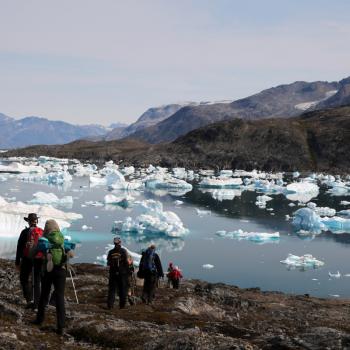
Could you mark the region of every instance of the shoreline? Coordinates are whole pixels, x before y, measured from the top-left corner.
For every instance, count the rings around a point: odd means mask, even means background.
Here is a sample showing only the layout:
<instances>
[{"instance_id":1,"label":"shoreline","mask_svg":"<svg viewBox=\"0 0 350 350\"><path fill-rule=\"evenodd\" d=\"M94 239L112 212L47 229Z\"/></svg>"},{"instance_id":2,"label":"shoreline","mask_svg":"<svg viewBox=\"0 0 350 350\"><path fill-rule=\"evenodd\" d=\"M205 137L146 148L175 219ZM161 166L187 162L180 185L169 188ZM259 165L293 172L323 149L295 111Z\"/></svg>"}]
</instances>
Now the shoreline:
<instances>
[{"instance_id":1,"label":"shoreline","mask_svg":"<svg viewBox=\"0 0 350 350\"><path fill-rule=\"evenodd\" d=\"M18 275L15 271L13 261L0 259L0 347L4 349L35 349L46 346L68 349L100 349L104 348L139 349L178 349L182 348L209 349L323 349L327 347L334 349L344 349L350 346L350 300L317 298L305 295L291 295L280 292L262 291L258 288L243 289L221 283L210 283L198 280L184 280L179 291L162 286L157 291L156 301L151 306L142 304L138 298L135 306L129 306L124 310L114 309L110 311L106 309L107 269L98 265L82 263L73 265L76 272L74 279L80 303L76 304L71 282L68 277L66 283L66 304L67 324L66 333L62 338L53 333L55 322L55 310L49 307L47 320L41 328L32 325L28 322L36 316L32 311L24 310L24 302L19 286ZM142 288L137 286L137 296Z\"/></svg>"}]
</instances>

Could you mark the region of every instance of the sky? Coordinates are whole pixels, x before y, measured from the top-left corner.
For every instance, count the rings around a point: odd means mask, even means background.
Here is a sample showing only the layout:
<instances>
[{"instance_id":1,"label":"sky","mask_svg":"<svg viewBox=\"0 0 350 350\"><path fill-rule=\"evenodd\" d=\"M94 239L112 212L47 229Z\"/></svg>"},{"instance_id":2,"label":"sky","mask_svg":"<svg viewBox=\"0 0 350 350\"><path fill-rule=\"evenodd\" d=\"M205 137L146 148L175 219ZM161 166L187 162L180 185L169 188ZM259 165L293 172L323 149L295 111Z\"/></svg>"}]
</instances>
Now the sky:
<instances>
[{"instance_id":1,"label":"sky","mask_svg":"<svg viewBox=\"0 0 350 350\"><path fill-rule=\"evenodd\" d=\"M149 107L186 101L210 101L242 98L270 87L300 80L311 81L322 80L335 81L350 75L350 0L130 0L126 1L116 0L0 0L0 112L15 118L34 115L79 124L97 123L106 125L117 122L132 123Z\"/></svg>"}]
</instances>

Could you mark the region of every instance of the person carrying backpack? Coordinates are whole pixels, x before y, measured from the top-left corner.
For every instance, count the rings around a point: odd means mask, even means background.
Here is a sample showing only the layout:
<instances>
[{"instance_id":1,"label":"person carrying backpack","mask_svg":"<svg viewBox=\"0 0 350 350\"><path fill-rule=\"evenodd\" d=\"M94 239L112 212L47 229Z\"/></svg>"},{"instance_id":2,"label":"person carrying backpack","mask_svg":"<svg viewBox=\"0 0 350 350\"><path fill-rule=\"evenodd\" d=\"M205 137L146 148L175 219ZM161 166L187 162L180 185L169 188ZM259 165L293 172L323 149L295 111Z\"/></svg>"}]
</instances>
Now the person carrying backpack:
<instances>
[{"instance_id":1,"label":"person carrying backpack","mask_svg":"<svg viewBox=\"0 0 350 350\"><path fill-rule=\"evenodd\" d=\"M48 303L52 284L54 287L56 305L57 327L56 333L62 336L65 325L65 304L64 297L67 269L67 255L72 256L71 251L67 253L64 248L64 237L60 230L59 226L55 220L47 220L45 224L44 233L43 237L47 238L49 247L45 252L45 262L42 283L42 291L39 302L37 317L33 323L40 325L44 322L45 316L45 309Z\"/></svg>"},{"instance_id":2,"label":"person carrying backpack","mask_svg":"<svg viewBox=\"0 0 350 350\"><path fill-rule=\"evenodd\" d=\"M118 291L119 301L119 305L120 309L125 308L127 298L128 290L128 279L130 268L129 270L128 255L127 250L121 246L121 240L119 237L115 237L113 241L115 246L113 249L108 252L107 261L107 266L109 266L109 285L108 292L107 305L108 309L112 309L114 305L115 300L115 296L116 290Z\"/></svg>"},{"instance_id":3,"label":"person carrying backpack","mask_svg":"<svg viewBox=\"0 0 350 350\"><path fill-rule=\"evenodd\" d=\"M143 291L142 296L142 300L144 303L151 304L155 296L155 290L159 279L164 277L163 271L160 259L158 255L155 251L156 247L153 243L146 251L142 253L139 270L138 276L143 276L144 280Z\"/></svg>"},{"instance_id":4,"label":"person carrying backpack","mask_svg":"<svg viewBox=\"0 0 350 350\"><path fill-rule=\"evenodd\" d=\"M20 283L22 287L24 297L27 303L26 308L37 309L39 301L41 289L41 275L43 260L43 254L37 251L36 249L39 238L43 235L43 230L37 226L39 217L35 213L31 213L23 219L30 225L21 232L18 240L17 247L15 264L20 273ZM32 289L30 286L29 277L32 273Z\"/></svg>"},{"instance_id":5,"label":"person carrying backpack","mask_svg":"<svg viewBox=\"0 0 350 350\"><path fill-rule=\"evenodd\" d=\"M175 289L179 289L180 285L180 281L183 277L183 276L179 267L177 266L174 267L172 263L169 263L168 273L167 274L168 280L171 284L174 290Z\"/></svg>"}]
</instances>

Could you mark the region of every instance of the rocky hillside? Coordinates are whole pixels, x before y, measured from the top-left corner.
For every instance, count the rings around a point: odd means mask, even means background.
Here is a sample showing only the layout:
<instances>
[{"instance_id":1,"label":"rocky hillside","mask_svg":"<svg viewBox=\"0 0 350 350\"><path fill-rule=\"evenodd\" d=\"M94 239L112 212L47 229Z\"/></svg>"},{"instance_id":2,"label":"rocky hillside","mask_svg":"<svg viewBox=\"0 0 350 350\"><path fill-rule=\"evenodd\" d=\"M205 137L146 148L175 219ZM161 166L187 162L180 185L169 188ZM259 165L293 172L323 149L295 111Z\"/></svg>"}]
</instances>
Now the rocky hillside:
<instances>
[{"instance_id":1,"label":"rocky hillside","mask_svg":"<svg viewBox=\"0 0 350 350\"><path fill-rule=\"evenodd\" d=\"M0 114L0 149L22 147L39 144L63 144L82 138L94 136L94 137L105 134L108 130L104 126L98 125L75 125L61 121L52 121L44 118L34 117L27 117L20 119L14 119L3 114Z\"/></svg>"},{"instance_id":2,"label":"rocky hillside","mask_svg":"<svg viewBox=\"0 0 350 350\"><path fill-rule=\"evenodd\" d=\"M146 166L150 164L170 167L183 166L190 168L236 168L250 170L255 168L270 171L291 171L295 170L339 172L350 172L350 159L348 155L350 151L350 106L324 110L309 112L299 117L255 120L246 120L238 119L212 124L193 131L171 143L155 145L146 144L132 139L97 143L82 141L60 146L35 146L9 152L5 156L37 156L44 155L77 158L88 161L99 162L112 159L118 162L142 166Z\"/></svg>"},{"instance_id":3,"label":"rocky hillside","mask_svg":"<svg viewBox=\"0 0 350 350\"><path fill-rule=\"evenodd\" d=\"M350 105L350 77L349 77L345 79L344 79L339 82L339 88L336 94L325 100L316 105L316 109L327 108L342 106L346 105Z\"/></svg>"},{"instance_id":4,"label":"rocky hillside","mask_svg":"<svg viewBox=\"0 0 350 350\"><path fill-rule=\"evenodd\" d=\"M187 133L192 130L223 120L231 120L236 118L247 119L247 120L269 118L274 117L287 118L299 115L312 106L336 93L339 87L339 83L335 82L314 82L310 83L306 82L296 82L288 85L283 85L268 89L249 97L229 103L216 103L208 105L202 104L195 106L187 106L182 108L170 117L150 127L135 132L129 137L140 139L152 143L156 143L173 141L178 137Z\"/></svg>"},{"instance_id":5,"label":"rocky hillside","mask_svg":"<svg viewBox=\"0 0 350 350\"><path fill-rule=\"evenodd\" d=\"M107 270L103 267L86 264L75 265L76 274L74 278L80 304L76 304L71 282L67 278L66 291L67 328L64 336L58 336L54 332L56 322L54 308L50 306L47 313L47 319L42 327L34 326L29 322L35 318L33 311L25 310L18 279L13 262L0 260L0 348L5 350L20 349L133 349L153 350L164 349L174 350L191 349L209 350L214 349L244 349L248 350L269 349L299 350L346 349L350 349L350 300L331 300L314 298L307 295L294 296L276 292L263 292L256 288L246 289L220 284L209 284L201 281L191 280L185 281L179 291L166 288L163 283L157 293L157 298L153 305L143 305L137 296L135 305L122 309L106 310L107 280ZM137 287L136 295L140 295L141 288Z\"/></svg>"}]
</instances>

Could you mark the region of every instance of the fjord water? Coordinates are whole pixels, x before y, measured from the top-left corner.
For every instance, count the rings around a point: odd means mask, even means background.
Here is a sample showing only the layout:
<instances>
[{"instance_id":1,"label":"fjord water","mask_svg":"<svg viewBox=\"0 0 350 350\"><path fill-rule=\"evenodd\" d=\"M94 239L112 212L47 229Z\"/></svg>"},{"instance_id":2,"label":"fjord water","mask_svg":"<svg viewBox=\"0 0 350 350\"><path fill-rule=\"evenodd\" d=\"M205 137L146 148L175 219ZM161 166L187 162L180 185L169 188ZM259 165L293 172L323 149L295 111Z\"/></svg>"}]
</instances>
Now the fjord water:
<instances>
[{"instance_id":1,"label":"fjord water","mask_svg":"<svg viewBox=\"0 0 350 350\"><path fill-rule=\"evenodd\" d=\"M350 297L350 277L330 278L328 274L340 271L342 275L350 273L350 234L339 234L325 233L318 235L313 239L300 237L294 233L292 224L284 218L286 214L291 215L299 206L289 207L290 202L282 195L273 195L273 200L266 206L274 210L260 209L255 204L257 193L252 191L246 191L232 200L219 201L211 197L210 191L203 192L195 187L192 191L177 197L162 190L154 192L147 190L139 191L136 200L153 199L161 201L165 210L171 210L179 216L190 233L183 238L170 238L165 236L147 237L135 234L122 236L125 246L135 252L139 252L151 242L156 242L164 267L171 261L180 266L186 278L197 278L213 282L222 282L243 287L259 287L263 290L273 290L301 294L308 293L312 295L324 297L333 296ZM70 195L74 198L73 206L67 210L82 214L84 219L73 222L67 233L74 239L81 242L76 251L75 262L98 262L97 257L105 254L106 246L112 242L113 235L111 231L114 221L137 216L137 210L113 205L105 206L97 206L85 205L89 201L103 201L103 197L110 192L104 187L89 188L88 178L74 178L71 186L66 188L49 186L45 184L21 182L13 179L0 183L0 196L12 197L25 202L33 198L33 193L40 191L56 193L59 197ZM233 231L238 229L257 232L280 232L280 240L272 243L258 244L248 241L240 241L219 237L215 233L219 230ZM285 259L289 252L299 256L309 253L318 259L324 261L325 265L317 269L298 270L286 268L280 261ZM319 206L327 206L338 210L345 209L339 203L348 197L332 197L321 190L321 194L314 201ZM0 239L0 258L14 258L17 238L4 238ZM211 215L197 216L196 208L211 211ZM204 264L214 265L213 269L203 269ZM183 205L175 205L175 200L183 201ZM82 229L83 224L92 228L87 230Z\"/></svg>"}]
</instances>

